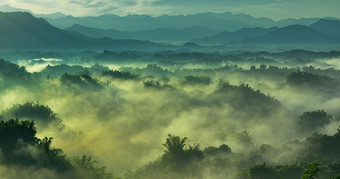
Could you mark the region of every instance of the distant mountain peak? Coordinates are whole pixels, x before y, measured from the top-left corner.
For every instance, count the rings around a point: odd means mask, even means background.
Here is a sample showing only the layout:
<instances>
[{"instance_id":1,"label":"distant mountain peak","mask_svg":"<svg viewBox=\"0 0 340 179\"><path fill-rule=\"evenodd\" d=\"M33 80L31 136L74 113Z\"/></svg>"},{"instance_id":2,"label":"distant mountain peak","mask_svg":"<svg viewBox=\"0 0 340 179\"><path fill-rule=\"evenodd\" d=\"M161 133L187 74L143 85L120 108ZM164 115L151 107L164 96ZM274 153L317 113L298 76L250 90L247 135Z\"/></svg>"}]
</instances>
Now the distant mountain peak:
<instances>
[{"instance_id":1,"label":"distant mountain peak","mask_svg":"<svg viewBox=\"0 0 340 179\"><path fill-rule=\"evenodd\" d=\"M29 19L33 20L37 19L30 13L25 11L16 11L14 12L0 12L1 17L3 18L7 18L9 17L17 19L20 18L24 18L25 20ZM20 19L18 20L22 20L24 19Z\"/></svg>"},{"instance_id":2,"label":"distant mountain peak","mask_svg":"<svg viewBox=\"0 0 340 179\"><path fill-rule=\"evenodd\" d=\"M93 38L74 32L59 29L51 25L45 20L41 18L38 19L28 12L0 12L0 50L79 50L112 49L120 49L153 48L162 48L163 46L153 43L134 40L115 40L107 38Z\"/></svg>"},{"instance_id":3,"label":"distant mountain peak","mask_svg":"<svg viewBox=\"0 0 340 179\"><path fill-rule=\"evenodd\" d=\"M9 5L5 4L6 5L0 5L0 11L5 12L18 12L16 11L30 12L30 13L32 12L26 9L24 9L13 7Z\"/></svg>"},{"instance_id":4,"label":"distant mountain peak","mask_svg":"<svg viewBox=\"0 0 340 179\"><path fill-rule=\"evenodd\" d=\"M311 26L319 24L324 24L322 25L328 24L326 25L333 24L340 24L340 20L336 19L326 18L322 19L321 19L313 24Z\"/></svg>"},{"instance_id":5,"label":"distant mountain peak","mask_svg":"<svg viewBox=\"0 0 340 179\"><path fill-rule=\"evenodd\" d=\"M34 16L38 17L45 18L55 19L62 18L66 17L66 15L60 12L54 12L56 13L48 14L35 14Z\"/></svg>"},{"instance_id":6,"label":"distant mountain peak","mask_svg":"<svg viewBox=\"0 0 340 179\"><path fill-rule=\"evenodd\" d=\"M313 30L323 33L323 34L332 38L338 38L336 39L340 40L340 20L334 19L322 19L318 21L310 26Z\"/></svg>"}]
</instances>

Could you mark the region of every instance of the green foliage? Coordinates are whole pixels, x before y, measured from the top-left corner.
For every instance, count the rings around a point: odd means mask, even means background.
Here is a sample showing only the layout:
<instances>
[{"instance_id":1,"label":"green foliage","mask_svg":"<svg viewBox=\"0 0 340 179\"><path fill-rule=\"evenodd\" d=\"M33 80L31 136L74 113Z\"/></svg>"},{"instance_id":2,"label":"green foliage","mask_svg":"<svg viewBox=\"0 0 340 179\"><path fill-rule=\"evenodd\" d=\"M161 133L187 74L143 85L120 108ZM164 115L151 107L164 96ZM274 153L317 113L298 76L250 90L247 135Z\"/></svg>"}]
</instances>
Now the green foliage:
<instances>
[{"instance_id":1,"label":"green foliage","mask_svg":"<svg viewBox=\"0 0 340 179\"><path fill-rule=\"evenodd\" d=\"M263 100L264 104L265 102L272 103L273 105L277 105L279 104L277 100L275 100L272 96L263 94L260 90L254 90L249 84L241 83L239 86L235 86L231 85L227 82L220 81L219 88L216 92L221 93L237 93L241 94L236 96L240 96L241 95L247 102L248 103L257 102L257 100Z\"/></svg>"},{"instance_id":2,"label":"green foliage","mask_svg":"<svg viewBox=\"0 0 340 179\"><path fill-rule=\"evenodd\" d=\"M5 89L8 89L9 87L18 86L25 86L25 87L29 86L33 88L37 88L37 85L38 87L40 82L39 79L40 79L38 74L32 74L27 72L25 67L9 62L6 61L0 58L0 92Z\"/></svg>"},{"instance_id":3,"label":"green foliage","mask_svg":"<svg viewBox=\"0 0 340 179\"><path fill-rule=\"evenodd\" d=\"M41 161L40 161L43 165L45 167L49 168L53 168L57 170L58 171L65 171L73 167L71 165L69 162L66 158L66 156L61 149L52 148L51 146L52 142L52 138L48 138L46 137L41 140L39 138L36 145L38 149L40 149L43 153L43 157L41 157Z\"/></svg>"},{"instance_id":4,"label":"green foliage","mask_svg":"<svg viewBox=\"0 0 340 179\"><path fill-rule=\"evenodd\" d=\"M186 142L187 138L185 137L181 139L180 137L169 134L165 144L162 145L167 149L163 152L165 152L162 157L162 161L163 165L169 166L173 166L173 168L178 169L180 169L186 165L193 161L200 160L204 157L204 153L200 149L198 144L194 144L193 146L189 145L187 146Z\"/></svg>"},{"instance_id":5,"label":"green foliage","mask_svg":"<svg viewBox=\"0 0 340 179\"><path fill-rule=\"evenodd\" d=\"M204 154L209 155L224 154L228 154L232 152L231 148L227 145L226 144L222 144L221 146L217 148L217 147L210 146L204 149Z\"/></svg>"},{"instance_id":6,"label":"green foliage","mask_svg":"<svg viewBox=\"0 0 340 179\"><path fill-rule=\"evenodd\" d=\"M226 103L230 104L234 108L243 111L247 111L256 115L259 115L261 118L266 116L269 112L269 111L273 112L279 109L281 105L276 99L269 95L265 95L259 90L255 90L247 84L242 83L238 86L235 86L221 80L219 86L218 90L211 94L207 100L213 100L215 105Z\"/></svg>"},{"instance_id":7,"label":"green foliage","mask_svg":"<svg viewBox=\"0 0 340 179\"><path fill-rule=\"evenodd\" d=\"M161 84L157 81L150 80L152 81L148 81L144 82L144 86L145 88L158 89L168 89L172 90L176 88L170 85L165 84L163 85Z\"/></svg>"},{"instance_id":8,"label":"green foliage","mask_svg":"<svg viewBox=\"0 0 340 179\"><path fill-rule=\"evenodd\" d=\"M336 134L332 136L314 133L311 137L308 137L305 144L305 148L304 153L305 151L305 159L308 160L313 159L313 154L315 157L315 155L320 158L325 158L329 160L339 159L340 157L340 152L339 154L340 148L340 135Z\"/></svg>"},{"instance_id":9,"label":"green foliage","mask_svg":"<svg viewBox=\"0 0 340 179\"><path fill-rule=\"evenodd\" d=\"M340 177L340 162L338 161L336 162L332 162L320 167L320 178L335 178Z\"/></svg>"},{"instance_id":10,"label":"green foliage","mask_svg":"<svg viewBox=\"0 0 340 179\"><path fill-rule=\"evenodd\" d=\"M302 116L300 116L298 123L302 133L311 132L316 132L316 129L323 127L331 122L332 118L332 116L327 114L324 110L315 110L317 111L308 112L304 112Z\"/></svg>"},{"instance_id":11,"label":"green foliage","mask_svg":"<svg viewBox=\"0 0 340 179\"><path fill-rule=\"evenodd\" d=\"M302 168L296 165L284 165L274 166L276 167L269 166L265 163L261 164L252 166L248 168L248 178L251 179L267 179L282 178L297 179L301 177L302 173Z\"/></svg>"},{"instance_id":12,"label":"green foliage","mask_svg":"<svg viewBox=\"0 0 340 179\"><path fill-rule=\"evenodd\" d=\"M208 85L212 82L211 81L210 77L204 76L195 76L189 75L191 76L185 76L183 81L181 83L184 85Z\"/></svg>"},{"instance_id":13,"label":"green foliage","mask_svg":"<svg viewBox=\"0 0 340 179\"><path fill-rule=\"evenodd\" d=\"M38 139L35 136L37 132L33 121L19 121L17 118L16 120L10 119L12 120L4 121L0 121L0 148L2 148L4 153L9 152L7 153L11 153L16 147L16 145L19 140L19 139L26 143L33 145L37 142Z\"/></svg>"},{"instance_id":14,"label":"green foliage","mask_svg":"<svg viewBox=\"0 0 340 179\"><path fill-rule=\"evenodd\" d=\"M81 177L81 178L88 179L113 179L115 178L113 174L111 173L106 172L106 168L104 167L97 167L96 165L97 161L95 161L91 158L93 157L82 155L84 156L76 156L72 158L72 164L76 169Z\"/></svg>"},{"instance_id":15,"label":"green foliage","mask_svg":"<svg viewBox=\"0 0 340 179\"><path fill-rule=\"evenodd\" d=\"M334 177L329 178L331 179L340 179L340 174Z\"/></svg>"},{"instance_id":16,"label":"green foliage","mask_svg":"<svg viewBox=\"0 0 340 179\"><path fill-rule=\"evenodd\" d=\"M98 74L102 72L103 71L109 70L109 68L107 67L102 66L96 63L94 66L90 67L84 67L80 65L71 65L73 66L63 64L55 65L51 66L49 65L43 69L40 73L42 76L46 76L57 77L61 76L66 73L68 74L75 75L87 74L91 73Z\"/></svg>"},{"instance_id":17,"label":"green foliage","mask_svg":"<svg viewBox=\"0 0 340 179\"><path fill-rule=\"evenodd\" d=\"M303 177L302 175L301 179L313 179L318 177L319 175L320 170L319 165L319 163L318 162L314 162L312 163L307 165L307 169L303 172Z\"/></svg>"},{"instance_id":18,"label":"green foliage","mask_svg":"<svg viewBox=\"0 0 340 179\"><path fill-rule=\"evenodd\" d=\"M276 166L275 168L278 178L297 179L299 179L301 176L303 172L303 167L299 165L293 164L295 165L284 165Z\"/></svg>"},{"instance_id":19,"label":"green foliage","mask_svg":"<svg viewBox=\"0 0 340 179\"><path fill-rule=\"evenodd\" d=\"M287 76L287 80L286 80L289 85L296 86L306 85L312 88L331 88L338 87L339 83L339 82L327 76L321 76L321 75L304 72L294 72Z\"/></svg>"},{"instance_id":20,"label":"green foliage","mask_svg":"<svg viewBox=\"0 0 340 179\"><path fill-rule=\"evenodd\" d=\"M248 168L248 178L251 179L272 179L277 177L275 169L272 167L265 164L267 163L264 163L264 164L252 166Z\"/></svg>"},{"instance_id":21,"label":"green foliage","mask_svg":"<svg viewBox=\"0 0 340 179\"><path fill-rule=\"evenodd\" d=\"M43 129L52 123L57 127L62 127L62 121L57 115L57 114L52 111L48 106L41 105L38 103L28 102L24 104L18 104L2 112L0 119L1 118L5 119L16 118L21 118L33 120Z\"/></svg>"},{"instance_id":22,"label":"green foliage","mask_svg":"<svg viewBox=\"0 0 340 179\"><path fill-rule=\"evenodd\" d=\"M70 75L66 73L62 75L60 79L61 82L68 87L70 86L74 86L82 88L91 89L93 90L102 89L102 86L97 79L93 78L88 74L76 75Z\"/></svg>"},{"instance_id":23,"label":"green foliage","mask_svg":"<svg viewBox=\"0 0 340 179\"><path fill-rule=\"evenodd\" d=\"M125 80L133 80L138 78L138 76L136 75L131 74L131 72L124 72L113 70L115 71L111 70L107 70L109 71L104 71L102 72L102 76L109 76L113 78Z\"/></svg>"},{"instance_id":24,"label":"green foliage","mask_svg":"<svg viewBox=\"0 0 340 179\"><path fill-rule=\"evenodd\" d=\"M23 152L17 152L23 150L27 150L31 146L35 146L38 140L35 136L36 134L36 129L33 121L19 121L18 119L14 120L12 119L8 121L0 121L0 148L3 156L0 161L2 163L9 165L17 165L26 166L37 165L38 163L37 159L28 152L27 153Z\"/></svg>"},{"instance_id":25,"label":"green foliage","mask_svg":"<svg viewBox=\"0 0 340 179\"><path fill-rule=\"evenodd\" d=\"M19 65L5 61L5 60L0 58L0 75L7 75L11 74L20 75L26 75L27 73L26 68L22 66L23 67L19 67Z\"/></svg>"},{"instance_id":26,"label":"green foliage","mask_svg":"<svg viewBox=\"0 0 340 179\"><path fill-rule=\"evenodd\" d=\"M72 167L66 158L61 149L56 149L51 147L52 138L39 139L35 136L37 132L33 121L19 121L18 119L14 120L12 119L7 121L0 121L0 147L2 151L4 158L1 162L3 163L15 165L32 166L43 168L49 168L58 171L64 171L71 170ZM28 152L32 151L33 153Z\"/></svg>"}]
</instances>

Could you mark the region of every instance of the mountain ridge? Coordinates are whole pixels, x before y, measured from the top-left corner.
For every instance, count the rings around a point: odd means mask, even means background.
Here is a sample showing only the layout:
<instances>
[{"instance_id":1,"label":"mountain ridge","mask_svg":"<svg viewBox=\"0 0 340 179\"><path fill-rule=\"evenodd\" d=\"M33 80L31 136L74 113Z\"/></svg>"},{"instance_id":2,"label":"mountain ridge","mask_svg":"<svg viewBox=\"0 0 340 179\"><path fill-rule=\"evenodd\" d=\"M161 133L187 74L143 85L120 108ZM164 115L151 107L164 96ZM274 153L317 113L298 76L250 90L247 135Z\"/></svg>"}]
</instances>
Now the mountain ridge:
<instances>
[{"instance_id":1,"label":"mountain ridge","mask_svg":"<svg viewBox=\"0 0 340 179\"><path fill-rule=\"evenodd\" d=\"M155 17L148 15L138 15L134 14L132 15L120 16L112 14L106 14L98 16L79 17L67 16L63 18L53 19L45 18L53 25L60 28L68 28L75 24L77 24L88 27L100 28L105 30L114 29L122 31L129 31L146 30L160 28L185 28L197 26L203 27L219 31L235 31L244 28L252 28L257 27L268 28L276 26L281 27L295 24L306 25L310 25L324 18L311 18L289 19L282 19L279 21L275 21L269 18L262 17L262 18L253 17L246 14L233 14L229 12L223 13L202 13L186 15L164 15Z\"/></svg>"},{"instance_id":2,"label":"mountain ridge","mask_svg":"<svg viewBox=\"0 0 340 179\"><path fill-rule=\"evenodd\" d=\"M98 28L87 27L77 24L72 25L72 26L65 29L66 30L78 32L90 37L101 38L108 37L114 39L128 39L143 40L147 40L155 42L174 43L184 43L189 41L194 38L203 37L207 37L216 34L217 32L207 28L203 27L193 27L177 29L163 28L154 29L146 30L139 30L131 32L127 31L120 31L115 29L105 30Z\"/></svg>"},{"instance_id":3,"label":"mountain ridge","mask_svg":"<svg viewBox=\"0 0 340 179\"><path fill-rule=\"evenodd\" d=\"M43 18L37 18L27 12L0 12L0 49L3 50L71 50L83 50L92 49L90 50L99 49L135 49L142 48L146 49L153 48L164 48L162 45L147 41L127 40L115 40L107 38L91 38L76 32L71 32L56 28L50 24Z\"/></svg>"},{"instance_id":4,"label":"mountain ridge","mask_svg":"<svg viewBox=\"0 0 340 179\"><path fill-rule=\"evenodd\" d=\"M336 29L340 29L340 21L337 20L322 19L314 23L309 26L296 24L279 28L278 27L266 28L244 28L234 32L225 31L213 36L207 38L197 39L191 41L201 44L217 45L234 43L251 44L302 44L306 45L311 44L340 44L340 32Z\"/></svg>"}]
</instances>

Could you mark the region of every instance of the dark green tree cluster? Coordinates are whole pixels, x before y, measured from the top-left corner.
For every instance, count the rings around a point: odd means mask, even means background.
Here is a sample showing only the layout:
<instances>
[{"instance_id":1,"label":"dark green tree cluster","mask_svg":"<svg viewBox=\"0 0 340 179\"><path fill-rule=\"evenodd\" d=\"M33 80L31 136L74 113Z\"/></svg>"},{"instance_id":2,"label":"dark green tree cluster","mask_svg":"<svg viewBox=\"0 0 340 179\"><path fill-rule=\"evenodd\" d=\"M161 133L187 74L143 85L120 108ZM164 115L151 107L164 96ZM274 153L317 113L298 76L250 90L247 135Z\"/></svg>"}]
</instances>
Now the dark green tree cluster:
<instances>
[{"instance_id":1,"label":"dark green tree cluster","mask_svg":"<svg viewBox=\"0 0 340 179\"><path fill-rule=\"evenodd\" d=\"M162 157L162 163L168 166L172 166L176 168L176 169L180 169L191 162L200 160L204 157L204 153L200 149L198 144L194 144L193 146L189 145L186 144L186 142L187 138L185 137L181 139L180 137L169 134L165 144L162 145L167 149L163 152L165 152Z\"/></svg>"},{"instance_id":2,"label":"dark green tree cluster","mask_svg":"<svg viewBox=\"0 0 340 179\"><path fill-rule=\"evenodd\" d=\"M161 84L160 82L152 80L148 81L146 81L144 82L144 86L145 88L156 89L160 90L161 89L169 89L171 90L176 89L176 88L170 85L166 84Z\"/></svg>"},{"instance_id":3,"label":"dark green tree cluster","mask_svg":"<svg viewBox=\"0 0 340 179\"><path fill-rule=\"evenodd\" d=\"M39 87L40 79L39 74L35 73L29 73L27 72L25 67L23 66L20 67L19 65L6 61L0 58L0 92L5 89L10 87L17 86L29 86L35 89L38 85Z\"/></svg>"},{"instance_id":4,"label":"dark green tree cluster","mask_svg":"<svg viewBox=\"0 0 340 179\"><path fill-rule=\"evenodd\" d=\"M256 165L252 166L248 168L247 173L247 178L250 179L272 179L279 178L296 179L300 179L302 175L303 171L303 168L299 166L295 165L280 165L275 167L267 165L266 163L262 163L264 164Z\"/></svg>"},{"instance_id":5,"label":"dark green tree cluster","mask_svg":"<svg viewBox=\"0 0 340 179\"><path fill-rule=\"evenodd\" d=\"M84 155L82 156L76 156L72 158L72 162L73 166L75 166L76 169L78 174L80 175L82 179L111 179L115 178L113 174L111 173L106 172L106 168L104 167L100 167L96 166L96 161L92 159L92 157Z\"/></svg>"},{"instance_id":6,"label":"dark green tree cluster","mask_svg":"<svg viewBox=\"0 0 340 179\"><path fill-rule=\"evenodd\" d=\"M0 165L13 166L17 166L21 167L21 170L30 169L48 169L54 171L65 178L76 179L112 179L114 178L113 174L106 172L105 167L97 167L95 161L90 157L85 156L72 158L72 160L68 159L61 149L51 147L52 142L52 138L46 138L40 139L36 137L37 132L33 121L21 121L12 119L7 121L0 121L0 149L2 157L0 159Z\"/></svg>"},{"instance_id":7,"label":"dark green tree cluster","mask_svg":"<svg viewBox=\"0 0 340 179\"><path fill-rule=\"evenodd\" d=\"M74 87L78 87L82 89L90 89L95 90L102 89L103 87L99 82L99 81L88 74L76 75L70 75L66 73L61 76L60 80L65 86L69 87L73 86Z\"/></svg>"},{"instance_id":8,"label":"dark green tree cluster","mask_svg":"<svg viewBox=\"0 0 340 179\"><path fill-rule=\"evenodd\" d=\"M186 85L208 85L212 82L211 81L210 77L206 76L195 76L189 75L191 76L185 76L183 81L181 81L181 84Z\"/></svg>"},{"instance_id":9,"label":"dark green tree cluster","mask_svg":"<svg viewBox=\"0 0 340 179\"><path fill-rule=\"evenodd\" d=\"M1 162L4 164L12 165L29 166L34 166L40 168L47 168L62 172L69 170L73 168L66 158L66 157L60 149L51 148L52 138L48 138L40 139L35 136L37 132L33 121L21 121L12 119L7 121L0 121L0 147L3 154L4 158Z\"/></svg>"},{"instance_id":10,"label":"dark green tree cluster","mask_svg":"<svg viewBox=\"0 0 340 179\"><path fill-rule=\"evenodd\" d=\"M320 171L319 167L319 163L318 162L314 162L310 164L309 163L306 170L304 171L302 176L301 179L314 179L318 177L319 175L319 171Z\"/></svg>"},{"instance_id":11,"label":"dark green tree cluster","mask_svg":"<svg viewBox=\"0 0 340 179\"><path fill-rule=\"evenodd\" d=\"M123 70L123 72L115 70L114 71L112 70L102 71L102 76L107 76L111 77L115 79L129 80L133 80L138 78L138 76L137 75L133 75L131 72L124 72Z\"/></svg>"},{"instance_id":12,"label":"dark green tree cluster","mask_svg":"<svg viewBox=\"0 0 340 179\"><path fill-rule=\"evenodd\" d=\"M299 87L300 86L306 85L311 88L319 89L330 88L338 88L339 86L339 81L334 79L327 76L323 76L321 75L304 72L296 71L298 72L294 72L289 75L288 75L286 80L289 85L295 86Z\"/></svg>"},{"instance_id":13,"label":"dark green tree cluster","mask_svg":"<svg viewBox=\"0 0 340 179\"><path fill-rule=\"evenodd\" d=\"M58 77L66 73L68 74L75 75L87 74L91 73L94 74L98 74L102 72L103 71L109 70L109 68L107 67L102 66L98 64L96 64L91 67L84 67L80 65L74 65L58 64L60 65L55 65L51 66L49 65L43 69L40 73L43 76Z\"/></svg>"},{"instance_id":14,"label":"dark green tree cluster","mask_svg":"<svg viewBox=\"0 0 340 179\"><path fill-rule=\"evenodd\" d=\"M307 160L312 160L317 157L317 158L324 159L331 161L335 160L340 161L340 126L337 133L333 135L328 135L315 133L310 137L307 138L305 145L307 146L305 152L306 161Z\"/></svg>"},{"instance_id":15,"label":"dark green tree cluster","mask_svg":"<svg viewBox=\"0 0 340 179\"><path fill-rule=\"evenodd\" d=\"M277 110L282 106L276 99L269 95L266 95L259 90L255 90L248 85L243 83L237 86L229 84L228 82L221 81L217 90L208 96L207 100L212 100L214 105L219 105L225 103L229 103L232 107L241 111L246 111L251 112L255 114L264 117L268 114Z\"/></svg>"},{"instance_id":16,"label":"dark green tree cluster","mask_svg":"<svg viewBox=\"0 0 340 179\"><path fill-rule=\"evenodd\" d=\"M336 178L340 176L340 126L337 133L333 135L327 135L315 133L305 141L294 145L298 145L300 149L301 147L300 155L295 158L297 159L290 162L296 163L289 165L278 165L270 166L265 163L248 167L247 174L246 178L257 179L284 178L301 179L326 178L324 179ZM280 150L273 150L276 152L276 156L280 154ZM267 152L266 150L261 153ZM290 150L289 148L285 150Z\"/></svg>"},{"instance_id":17,"label":"dark green tree cluster","mask_svg":"<svg viewBox=\"0 0 340 179\"><path fill-rule=\"evenodd\" d=\"M299 128L301 131L301 132L305 134L306 133L308 134L316 132L318 128L321 128L330 123L332 119L332 116L327 114L324 110L315 110L317 111L308 112L304 112L302 116L300 116L298 123L299 124Z\"/></svg>"},{"instance_id":18,"label":"dark green tree cluster","mask_svg":"<svg viewBox=\"0 0 340 179\"><path fill-rule=\"evenodd\" d=\"M14 118L25 119L34 120L41 129L47 128L46 127L51 124L55 125L55 127L62 128L63 126L62 121L57 115L57 114L52 111L50 107L39 104L39 103L28 102L24 104L17 104L10 108L2 112L0 118L5 119L12 119L10 118L16 119Z\"/></svg>"},{"instance_id":19,"label":"dark green tree cluster","mask_svg":"<svg viewBox=\"0 0 340 179\"><path fill-rule=\"evenodd\" d=\"M28 74L27 73L26 68L22 66L20 67L19 65L5 61L5 60L0 58L0 74L3 75L15 74L20 76Z\"/></svg>"}]
</instances>

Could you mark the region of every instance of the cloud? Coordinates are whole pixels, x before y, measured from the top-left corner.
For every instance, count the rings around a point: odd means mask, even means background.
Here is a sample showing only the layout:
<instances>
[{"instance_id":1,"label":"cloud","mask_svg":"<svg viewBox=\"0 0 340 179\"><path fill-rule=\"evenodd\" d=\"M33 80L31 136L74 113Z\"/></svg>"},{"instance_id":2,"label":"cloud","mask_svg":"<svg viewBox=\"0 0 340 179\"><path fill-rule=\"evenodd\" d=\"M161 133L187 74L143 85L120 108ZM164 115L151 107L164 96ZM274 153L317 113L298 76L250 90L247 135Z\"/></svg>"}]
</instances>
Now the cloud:
<instances>
[{"instance_id":1,"label":"cloud","mask_svg":"<svg viewBox=\"0 0 340 179\"><path fill-rule=\"evenodd\" d=\"M148 7L155 1L153 0L114 0L116 1L110 0L73 0L69 1L59 0L54 1L48 0L31 0L33 1L21 0L17 1L11 0L1 0L0 4L4 5L8 5L19 8L28 9L36 13L40 13L47 14L51 13L60 12L77 16L100 15L107 13L115 13L124 15L132 13L140 13L144 12L146 13L152 11L152 8Z\"/></svg>"},{"instance_id":2,"label":"cloud","mask_svg":"<svg viewBox=\"0 0 340 179\"><path fill-rule=\"evenodd\" d=\"M90 16L106 14L128 15L129 14L148 14L152 15L175 14L189 14L207 12L223 12L244 13L258 17L267 17L277 19L292 17L304 17L327 16L340 17L340 14L338 10L340 7L340 2L337 0L258 0L203 0L54 0L0 0L0 4L5 5L9 5L13 7L31 10L35 13L39 13L48 14L57 12L77 16Z\"/></svg>"},{"instance_id":3,"label":"cloud","mask_svg":"<svg viewBox=\"0 0 340 179\"><path fill-rule=\"evenodd\" d=\"M245 5L262 4L268 4L275 3L278 1L276 0L256 0L258 1L250 0L212 0L208 1L204 0L187 0L183 1L177 0L160 0L155 3L157 4L168 5L173 4L171 5L188 4L194 5L198 3L199 4L215 4L234 5Z\"/></svg>"}]
</instances>

